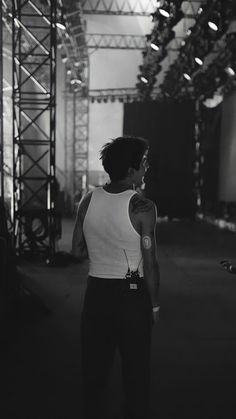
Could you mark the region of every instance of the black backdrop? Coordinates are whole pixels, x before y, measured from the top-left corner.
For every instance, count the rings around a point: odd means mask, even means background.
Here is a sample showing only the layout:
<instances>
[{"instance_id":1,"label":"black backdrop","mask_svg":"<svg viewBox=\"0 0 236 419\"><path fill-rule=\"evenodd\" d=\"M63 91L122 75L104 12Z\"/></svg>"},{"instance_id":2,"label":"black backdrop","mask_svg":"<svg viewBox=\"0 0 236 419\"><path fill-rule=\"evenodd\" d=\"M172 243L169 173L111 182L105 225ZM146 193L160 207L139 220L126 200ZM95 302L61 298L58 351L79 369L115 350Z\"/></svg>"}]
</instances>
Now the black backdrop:
<instances>
[{"instance_id":1,"label":"black backdrop","mask_svg":"<svg viewBox=\"0 0 236 419\"><path fill-rule=\"evenodd\" d=\"M124 115L123 134L143 137L149 140L150 148L149 156L150 168L146 176L146 196L156 202L159 216L180 217L185 217L192 216L195 211L193 189L194 140L194 123L195 107L193 101L185 101L181 102L144 102L128 103L124 105Z\"/></svg>"},{"instance_id":2,"label":"black backdrop","mask_svg":"<svg viewBox=\"0 0 236 419\"><path fill-rule=\"evenodd\" d=\"M203 106L201 113L204 121L205 129L202 134L201 143L204 156L204 163L202 169L203 184L202 189L202 203L204 212L216 215L217 216L221 216L221 206L219 202L219 176L220 154L221 121L222 117L222 104L214 108L210 109Z\"/></svg>"}]
</instances>

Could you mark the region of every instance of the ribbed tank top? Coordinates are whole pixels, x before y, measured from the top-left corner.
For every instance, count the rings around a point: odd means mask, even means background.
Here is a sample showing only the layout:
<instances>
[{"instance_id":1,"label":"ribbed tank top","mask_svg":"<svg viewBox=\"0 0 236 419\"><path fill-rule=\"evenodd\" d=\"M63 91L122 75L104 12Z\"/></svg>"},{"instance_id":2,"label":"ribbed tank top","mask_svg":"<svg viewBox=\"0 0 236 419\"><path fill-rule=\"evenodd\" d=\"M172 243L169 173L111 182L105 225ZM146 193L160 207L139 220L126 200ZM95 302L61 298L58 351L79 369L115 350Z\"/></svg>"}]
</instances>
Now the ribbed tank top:
<instances>
[{"instance_id":1,"label":"ribbed tank top","mask_svg":"<svg viewBox=\"0 0 236 419\"><path fill-rule=\"evenodd\" d=\"M143 264L141 250L140 236L133 227L129 215L129 203L131 198L136 192L131 190L127 190L120 193L110 193L106 191L100 186L93 191L90 203L87 210L83 225L83 230L88 249L89 259L89 275L101 278L124 278L129 266L131 270L135 270L139 267L140 276L143 276Z\"/></svg>"}]
</instances>

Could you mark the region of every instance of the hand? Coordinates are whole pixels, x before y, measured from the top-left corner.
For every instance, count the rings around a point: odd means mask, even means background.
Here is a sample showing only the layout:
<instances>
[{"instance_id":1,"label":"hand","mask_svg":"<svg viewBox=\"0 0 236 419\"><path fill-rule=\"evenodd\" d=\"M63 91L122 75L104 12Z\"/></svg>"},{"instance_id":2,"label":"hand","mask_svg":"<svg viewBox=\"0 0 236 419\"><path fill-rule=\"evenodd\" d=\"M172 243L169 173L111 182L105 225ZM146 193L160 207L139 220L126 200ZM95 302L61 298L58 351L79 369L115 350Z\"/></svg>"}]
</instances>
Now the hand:
<instances>
[{"instance_id":1,"label":"hand","mask_svg":"<svg viewBox=\"0 0 236 419\"><path fill-rule=\"evenodd\" d=\"M160 308L156 311L152 311L152 314L153 324L157 323L160 319Z\"/></svg>"}]
</instances>

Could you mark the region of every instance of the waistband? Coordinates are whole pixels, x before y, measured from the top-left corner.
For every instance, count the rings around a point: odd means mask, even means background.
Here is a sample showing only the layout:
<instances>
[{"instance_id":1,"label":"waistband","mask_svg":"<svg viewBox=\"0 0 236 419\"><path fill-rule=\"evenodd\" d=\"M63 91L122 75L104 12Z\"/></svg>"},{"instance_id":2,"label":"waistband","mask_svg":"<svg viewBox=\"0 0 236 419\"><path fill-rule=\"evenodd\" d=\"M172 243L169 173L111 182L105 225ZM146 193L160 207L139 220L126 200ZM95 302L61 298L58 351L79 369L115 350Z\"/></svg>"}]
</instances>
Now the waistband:
<instances>
[{"instance_id":1,"label":"waistband","mask_svg":"<svg viewBox=\"0 0 236 419\"><path fill-rule=\"evenodd\" d=\"M111 282L115 281L113 282L125 281L125 278L106 278L96 277L89 275L88 278L88 280L92 282L98 281L105 282L103 283L107 282ZM140 280L144 280L144 277L140 277Z\"/></svg>"}]
</instances>

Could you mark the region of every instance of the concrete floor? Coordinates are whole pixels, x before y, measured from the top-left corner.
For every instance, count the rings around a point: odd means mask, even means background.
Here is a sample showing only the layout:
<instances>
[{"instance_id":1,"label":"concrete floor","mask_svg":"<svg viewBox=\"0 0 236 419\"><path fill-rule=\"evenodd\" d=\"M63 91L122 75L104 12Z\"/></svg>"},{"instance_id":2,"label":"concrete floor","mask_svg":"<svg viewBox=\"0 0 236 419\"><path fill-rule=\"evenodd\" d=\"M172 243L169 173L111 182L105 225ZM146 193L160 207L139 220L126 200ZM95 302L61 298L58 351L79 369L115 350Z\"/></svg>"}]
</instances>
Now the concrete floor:
<instances>
[{"instance_id":1,"label":"concrete floor","mask_svg":"<svg viewBox=\"0 0 236 419\"><path fill-rule=\"evenodd\" d=\"M228 274L220 268L219 263L221 259L230 259L236 261L236 235L199 222L177 222L161 223L158 232L159 258L161 273L161 320L153 329L151 419L236 419L236 275ZM37 297L22 296L20 305L10 324L10 341L3 351L3 359L8 371L7 378L3 383L5 391L1 393L0 418L5 419L82 419L81 406L82 400L79 334L80 316L86 282L87 264L50 268L34 261L28 261L21 266L22 272L27 275L26 285L35 293ZM122 394L121 386L120 361L118 355L112 373L109 391L109 419L121 419ZM60 243L60 250L69 251L73 224L72 220L63 220L63 237ZM40 305L36 300L40 297Z\"/></svg>"}]
</instances>

